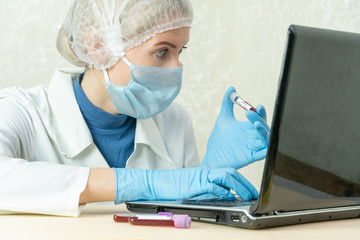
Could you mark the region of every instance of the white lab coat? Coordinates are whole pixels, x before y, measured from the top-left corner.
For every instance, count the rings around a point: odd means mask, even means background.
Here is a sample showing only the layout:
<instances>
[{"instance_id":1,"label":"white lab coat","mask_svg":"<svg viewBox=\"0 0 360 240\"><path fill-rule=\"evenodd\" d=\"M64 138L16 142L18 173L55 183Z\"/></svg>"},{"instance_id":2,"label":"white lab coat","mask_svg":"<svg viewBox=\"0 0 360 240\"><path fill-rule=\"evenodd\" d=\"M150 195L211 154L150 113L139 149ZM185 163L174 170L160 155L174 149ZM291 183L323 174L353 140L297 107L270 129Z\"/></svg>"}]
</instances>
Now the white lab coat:
<instances>
[{"instance_id":1,"label":"white lab coat","mask_svg":"<svg viewBox=\"0 0 360 240\"><path fill-rule=\"evenodd\" d=\"M109 167L107 163L93 142L91 135L81 113L74 94L73 83L82 69L63 69L55 71L49 87L39 86L26 90L16 87L8 88L0 91L0 213L16 213L20 212L70 216L79 216L81 208L78 204L80 193L84 190L88 180L89 168L94 167ZM171 104L165 111L152 118L144 120L137 120L134 151L127 161L126 168L159 169L168 169L199 166L199 160L191 120L183 108L176 104Z\"/></svg>"}]
</instances>

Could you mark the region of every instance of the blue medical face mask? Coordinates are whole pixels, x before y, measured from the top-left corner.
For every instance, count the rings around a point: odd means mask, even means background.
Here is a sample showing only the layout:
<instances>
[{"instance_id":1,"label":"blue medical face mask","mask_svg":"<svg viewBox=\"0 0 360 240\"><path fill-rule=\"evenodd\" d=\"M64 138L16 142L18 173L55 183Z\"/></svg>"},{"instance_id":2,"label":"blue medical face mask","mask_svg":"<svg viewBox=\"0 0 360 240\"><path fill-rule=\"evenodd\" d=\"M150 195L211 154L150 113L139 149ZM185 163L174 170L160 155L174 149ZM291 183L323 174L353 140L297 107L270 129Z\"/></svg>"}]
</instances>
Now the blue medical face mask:
<instances>
[{"instance_id":1,"label":"blue medical face mask","mask_svg":"<svg viewBox=\"0 0 360 240\"><path fill-rule=\"evenodd\" d=\"M143 119L150 118L163 111L169 106L179 93L181 88L183 67L155 67L141 66L133 64L125 57L121 58L130 68L130 72L131 80L127 86L118 86L110 82L106 69L103 71L107 90L113 103L120 114L124 114L139 119Z\"/></svg>"}]
</instances>

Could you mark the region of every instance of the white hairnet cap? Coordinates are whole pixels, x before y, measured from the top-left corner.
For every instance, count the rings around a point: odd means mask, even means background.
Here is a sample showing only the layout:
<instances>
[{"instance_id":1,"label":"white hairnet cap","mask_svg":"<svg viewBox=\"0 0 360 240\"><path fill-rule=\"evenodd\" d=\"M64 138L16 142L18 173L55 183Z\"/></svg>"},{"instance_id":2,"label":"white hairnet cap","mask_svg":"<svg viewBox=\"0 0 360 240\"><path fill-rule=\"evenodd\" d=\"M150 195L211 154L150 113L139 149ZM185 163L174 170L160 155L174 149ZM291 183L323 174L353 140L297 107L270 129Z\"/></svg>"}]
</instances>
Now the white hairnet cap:
<instances>
[{"instance_id":1,"label":"white hairnet cap","mask_svg":"<svg viewBox=\"0 0 360 240\"><path fill-rule=\"evenodd\" d=\"M76 66L100 69L109 68L115 64L124 55L126 51L139 45L155 35L155 34L182 27L190 27L193 19L193 15L191 6L189 0L75 0L68 13L57 37L57 48L63 57Z\"/></svg>"}]
</instances>

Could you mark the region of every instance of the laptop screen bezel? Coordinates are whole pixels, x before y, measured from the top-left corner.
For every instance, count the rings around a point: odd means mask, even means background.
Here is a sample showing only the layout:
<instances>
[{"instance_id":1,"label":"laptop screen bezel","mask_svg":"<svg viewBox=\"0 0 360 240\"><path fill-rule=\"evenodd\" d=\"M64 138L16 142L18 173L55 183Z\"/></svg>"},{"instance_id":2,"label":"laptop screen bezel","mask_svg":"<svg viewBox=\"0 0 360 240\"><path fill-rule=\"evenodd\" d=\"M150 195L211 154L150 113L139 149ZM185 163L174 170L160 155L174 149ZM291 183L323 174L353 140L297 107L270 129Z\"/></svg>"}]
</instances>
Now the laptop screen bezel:
<instances>
[{"instance_id":1,"label":"laptop screen bezel","mask_svg":"<svg viewBox=\"0 0 360 240\"><path fill-rule=\"evenodd\" d=\"M282 63L279 80L278 90L276 100L274 107L274 111L270 135L267 155L265 161L263 173L262 182L259 194L259 198L257 202L251 207L250 211L256 214L262 207L267 206L266 195L270 188L271 188L274 171L275 159L277 151L279 135L279 131L281 123L281 118L284 108L284 102L288 80L289 70L290 72L291 59L295 38L295 25L291 25L288 30L287 34Z\"/></svg>"}]
</instances>

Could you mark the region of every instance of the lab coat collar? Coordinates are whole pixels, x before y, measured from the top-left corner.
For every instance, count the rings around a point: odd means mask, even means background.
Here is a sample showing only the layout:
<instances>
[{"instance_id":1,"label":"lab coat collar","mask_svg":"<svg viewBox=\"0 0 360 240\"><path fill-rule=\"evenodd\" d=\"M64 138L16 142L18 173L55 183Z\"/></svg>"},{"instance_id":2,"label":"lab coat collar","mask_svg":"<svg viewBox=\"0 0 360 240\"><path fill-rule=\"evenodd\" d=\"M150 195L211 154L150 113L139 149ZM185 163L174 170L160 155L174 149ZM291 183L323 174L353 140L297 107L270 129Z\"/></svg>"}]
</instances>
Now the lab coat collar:
<instances>
[{"instance_id":1,"label":"lab coat collar","mask_svg":"<svg viewBox=\"0 0 360 240\"><path fill-rule=\"evenodd\" d=\"M77 80L78 75L85 70L82 68L76 68L66 69L56 69L49 86L49 104L51 105L53 117L53 123L59 147L59 151L63 153L66 157L71 158L76 156L93 142L92 136L82 115L75 96L73 86L73 82ZM175 164L170 158L166 149L163 138L160 133L159 129L153 117L148 119L137 120L135 136L135 148L137 144L146 144L158 155L167 162L171 164Z\"/></svg>"},{"instance_id":2,"label":"lab coat collar","mask_svg":"<svg viewBox=\"0 0 360 240\"><path fill-rule=\"evenodd\" d=\"M52 110L52 115L53 125L58 144L59 151L68 158L73 158L93 142L91 134L84 120L76 100L73 87L73 83L79 74L85 70L81 68L74 68L70 69L59 69L55 71L50 83L48 93L49 103Z\"/></svg>"},{"instance_id":3,"label":"lab coat collar","mask_svg":"<svg viewBox=\"0 0 360 240\"><path fill-rule=\"evenodd\" d=\"M138 144L145 144L149 146L156 154L160 156L167 162L175 166L175 163L170 159L169 155L165 146L164 139L160 133L158 126L155 122L154 118L150 118L148 119L137 119L137 124L135 138L135 143Z\"/></svg>"}]
</instances>

